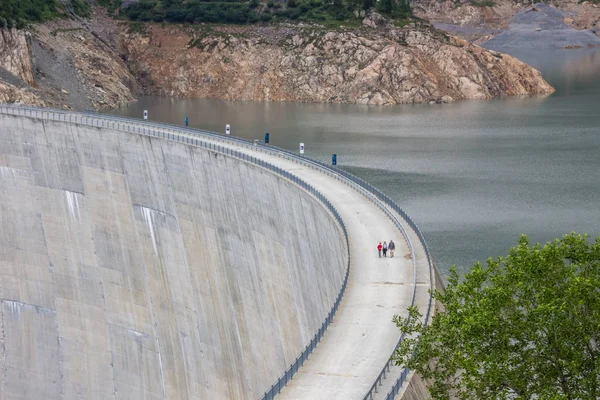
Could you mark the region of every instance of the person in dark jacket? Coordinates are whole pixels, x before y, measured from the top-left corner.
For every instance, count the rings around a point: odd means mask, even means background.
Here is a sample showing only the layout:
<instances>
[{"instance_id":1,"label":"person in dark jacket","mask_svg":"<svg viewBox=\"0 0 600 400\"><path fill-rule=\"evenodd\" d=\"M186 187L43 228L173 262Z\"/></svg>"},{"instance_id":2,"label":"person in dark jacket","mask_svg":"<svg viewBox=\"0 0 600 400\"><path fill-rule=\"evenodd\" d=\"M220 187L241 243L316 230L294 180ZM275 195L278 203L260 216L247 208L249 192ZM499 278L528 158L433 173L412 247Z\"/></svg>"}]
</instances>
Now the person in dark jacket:
<instances>
[{"instance_id":1,"label":"person in dark jacket","mask_svg":"<svg viewBox=\"0 0 600 400\"><path fill-rule=\"evenodd\" d=\"M388 248L390 253L390 257L393 258L394 256L395 248L395 244L391 239L388 245Z\"/></svg>"}]
</instances>

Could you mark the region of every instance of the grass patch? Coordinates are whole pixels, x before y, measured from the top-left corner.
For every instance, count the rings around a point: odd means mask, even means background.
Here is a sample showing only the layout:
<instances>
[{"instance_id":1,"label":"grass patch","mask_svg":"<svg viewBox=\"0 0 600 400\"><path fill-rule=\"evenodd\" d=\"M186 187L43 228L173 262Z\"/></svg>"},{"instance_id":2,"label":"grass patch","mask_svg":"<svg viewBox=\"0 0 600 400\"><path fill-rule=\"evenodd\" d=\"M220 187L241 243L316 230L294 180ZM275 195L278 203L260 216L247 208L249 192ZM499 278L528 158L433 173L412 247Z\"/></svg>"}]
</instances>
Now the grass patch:
<instances>
[{"instance_id":1,"label":"grass patch","mask_svg":"<svg viewBox=\"0 0 600 400\"><path fill-rule=\"evenodd\" d=\"M396 27L402 28L409 25L414 22L408 19L402 19L400 20L395 20L393 21L393 25Z\"/></svg>"},{"instance_id":2,"label":"grass patch","mask_svg":"<svg viewBox=\"0 0 600 400\"><path fill-rule=\"evenodd\" d=\"M130 22L128 25L127 29L127 33L130 34L137 34L146 35L147 33L147 28L145 24L144 23L136 22Z\"/></svg>"},{"instance_id":3,"label":"grass patch","mask_svg":"<svg viewBox=\"0 0 600 400\"><path fill-rule=\"evenodd\" d=\"M64 33L76 31L80 31L83 29L81 28L60 28L62 29L57 29L53 31L50 32L50 36L55 37L60 33Z\"/></svg>"},{"instance_id":4,"label":"grass patch","mask_svg":"<svg viewBox=\"0 0 600 400\"><path fill-rule=\"evenodd\" d=\"M470 2L473 6L480 7L492 7L496 6L496 3L492 1L488 0L471 0Z\"/></svg>"}]
</instances>

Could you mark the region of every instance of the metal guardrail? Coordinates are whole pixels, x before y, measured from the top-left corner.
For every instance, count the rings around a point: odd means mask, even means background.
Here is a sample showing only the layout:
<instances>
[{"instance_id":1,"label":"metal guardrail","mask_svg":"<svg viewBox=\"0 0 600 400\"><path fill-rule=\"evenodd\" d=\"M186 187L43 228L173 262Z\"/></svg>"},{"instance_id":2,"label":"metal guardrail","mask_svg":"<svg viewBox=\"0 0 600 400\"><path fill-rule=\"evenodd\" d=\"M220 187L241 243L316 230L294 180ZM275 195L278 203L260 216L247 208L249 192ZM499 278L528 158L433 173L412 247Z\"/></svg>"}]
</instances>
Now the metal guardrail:
<instances>
[{"instance_id":1,"label":"metal guardrail","mask_svg":"<svg viewBox=\"0 0 600 400\"><path fill-rule=\"evenodd\" d=\"M433 262L425 238L415 223L394 201L374 186L355 176L341 169L311 158L299 155L291 151L262 143L258 144L246 139L221 134L204 130L144 120L136 120L132 124L132 119L85 112L87 113L75 113L86 119L86 125L99 126L88 123L91 119L112 121L112 129L127 130L125 127L139 127L132 132L144 134L151 126L166 132L167 138L175 136L179 133L196 136L200 135L209 137L213 140L220 142L236 144L244 147L258 150L312 167L355 187L378 206L394 223L399 229L407 242L413 261L413 293L410 306L414 305L416 293L416 266L414 250L411 241L400 220L393 214L395 212L402 217L416 234L426 254L429 268L431 289L433 289ZM390 357L370 389L364 397L364 400L373 400L373 395L386 377L392 363L391 357L402 342L405 336L401 336ZM297 361L288 369L261 399L269 400L282 389L281 382L287 383L297 371ZM392 400L398 392L409 373L408 369L404 369L385 399ZM432 298L430 293L425 323L429 322ZM65 111L46 110L46 114L65 114ZM18 107L21 109L36 112L42 110L32 107ZM295 372L288 378L288 370ZM305 359L301 359L300 367L304 363ZM4 106L4 108L15 109L11 106ZM315 335L321 337L320 330ZM344 290L346 284L347 276L344 282ZM336 311L339 304L336 300Z\"/></svg>"},{"instance_id":2,"label":"metal guardrail","mask_svg":"<svg viewBox=\"0 0 600 400\"><path fill-rule=\"evenodd\" d=\"M134 124L129 124L112 121L108 118L98 117L81 114L21 107L5 106L0 106L0 114L15 115L54 121L74 123L96 127L113 129L184 143L213 151L245 161L264 168L275 173L300 187L320 201L333 216L340 227L344 235L347 254L347 262L344 280L333 305L320 327L301 353L296 359L263 396L262 399L268 400L273 399L292 378L317 346L332 321L337 311L346 288L349 274L350 262L349 241L346 226L338 212L328 199L311 185L294 175L274 165L260 159L224 146L217 145L187 136L179 135L175 133L162 132L156 129L136 128Z\"/></svg>"},{"instance_id":3,"label":"metal guardrail","mask_svg":"<svg viewBox=\"0 0 600 400\"><path fill-rule=\"evenodd\" d=\"M374 195L387 206L400 215L408 224L417 236L425 252L429 268L430 280L430 287L433 291L434 286L433 279L433 262L425 239L419 228L409 216L388 196L372 185L357 177L343 170L306 157L299 157L307 160L322 170L328 170L340 175L354 183L368 192ZM391 358L403 341L405 336L401 335L389 359L382 369L377 378L363 398L363 400L373 400L374 394L378 392L378 388L387 377L393 362ZM414 284L412 297L410 306L414 305L416 294L416 259L413 247L408 235L397 218L391 217L404 235L410 250L413 261L413 276ZM405 367L386 396L386 400L393 400L400 390L410 372ZM428 325L431 311L432 295L430 293L425 320ZM289 153L287 150L279 149L281 151ZM273 146L264 146L269 147L273 148Z\"/></svg>"}]
</instances>

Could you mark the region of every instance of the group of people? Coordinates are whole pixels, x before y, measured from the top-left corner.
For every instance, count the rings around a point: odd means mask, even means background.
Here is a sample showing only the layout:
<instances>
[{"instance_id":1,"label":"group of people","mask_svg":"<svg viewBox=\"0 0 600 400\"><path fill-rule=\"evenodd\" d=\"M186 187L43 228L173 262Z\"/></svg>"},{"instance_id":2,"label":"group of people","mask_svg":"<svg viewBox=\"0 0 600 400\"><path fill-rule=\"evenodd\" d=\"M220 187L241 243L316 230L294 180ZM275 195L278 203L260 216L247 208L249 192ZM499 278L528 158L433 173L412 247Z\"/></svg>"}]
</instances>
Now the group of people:
<instances>
[{"instance_id":1,"label":"group of people","mask_svg":"<svg viewBox=\"0 0 600 400\"><path fill-rule=\"evenodd\" d=\"M392 258L394 257L395 248L395 244L391 239L388 245L388 243L384 241L383 244L380 242L378 243L377 248L379 255L380 259L382 256L382 251L383 253L383 257L387 257L387 253L389 249L391 259Z\"/></svg>"}]
</instances>

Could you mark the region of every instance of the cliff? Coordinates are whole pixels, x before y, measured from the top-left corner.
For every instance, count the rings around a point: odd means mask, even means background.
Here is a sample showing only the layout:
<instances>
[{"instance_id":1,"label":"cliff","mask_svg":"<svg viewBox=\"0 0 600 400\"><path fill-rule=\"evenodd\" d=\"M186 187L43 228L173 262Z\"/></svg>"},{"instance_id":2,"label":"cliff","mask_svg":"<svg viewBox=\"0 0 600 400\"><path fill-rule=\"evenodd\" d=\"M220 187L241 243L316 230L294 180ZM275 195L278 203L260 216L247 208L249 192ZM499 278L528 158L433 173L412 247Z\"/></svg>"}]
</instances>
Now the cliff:
<instances>
[{"instance_id":1,"label":"cliff","mask_svg":"<svg viewBox=\"0 0 600 400\"><path fill-rule=\"evenodd\" d=\"M124 34L123 43L135 75L144 77L142 83L148 93L181 97L211 97L240 100L322 102L372 104L390 104L468 99L486 99L498 96L551 93L552 89L544 80L539 72L512 57L485 50L427 27L388 28L327 31L311 28L286 27L272 28L231 28L219 30L188 29L151 25L144 33Z\"/></svg>"},{"instance_id":2,"label":"cliff","mask_svg":"<svg viewBox=\"0 0 600 400\"><path fill-rule=\"evenodd\" d=\"M115 22L99 13L90 21L62 19L36 25L27 30L0 29L0 102L29 104L62 108L89 109L103 109L120 107L135 100L134 93L139 93L137 80L130 72L116 48L117 41L114 33L117 29Z\"/></svg>"},{"instance_id":3,"label":"cliff","mask_svg":"<svg viewBox=\"0 0 600 400\"><path fill-rule=\"evenodd\" d=\"M162 95L182 97L205 97L242 100L357 103L362 104L388 104L430 102L445 102L462 99L486 99L499 96L545 94L553 91L536 70L510 56L488 51L444 34L425 23L398 28L375 18L367 18L362 28L328 30L322 27L296 25L219 27L203 25L141 25L116 22L97 9L90 20L60 20L37 25L30 32L3 30L0 52L7 55L0 64L0 101L83 109L103 109L120 107L134 100L136 95Z\"/></svg>"}]
</instances>

